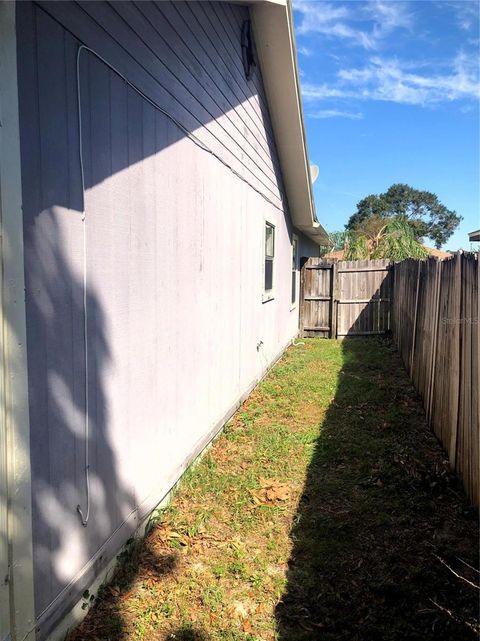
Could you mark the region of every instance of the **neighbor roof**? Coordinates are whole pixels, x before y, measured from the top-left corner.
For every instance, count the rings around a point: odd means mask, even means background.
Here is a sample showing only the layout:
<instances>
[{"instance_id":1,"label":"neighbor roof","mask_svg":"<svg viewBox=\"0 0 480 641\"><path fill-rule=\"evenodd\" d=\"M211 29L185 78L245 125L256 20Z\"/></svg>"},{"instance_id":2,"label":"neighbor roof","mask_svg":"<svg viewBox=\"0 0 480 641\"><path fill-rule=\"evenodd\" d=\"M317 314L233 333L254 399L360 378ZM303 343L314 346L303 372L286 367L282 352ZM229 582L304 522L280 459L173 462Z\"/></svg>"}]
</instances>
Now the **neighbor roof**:
<instances>
[{"instance_id":1,"label":"neighbor roof","mask_svg":"<svg viewBox=\"0 0 480 641\"><path fill-rule=\"evenodd\" d=\"M320 245L327 243L328 235L317 219L315 211L300 91L292 11L290 0L246 0L249 5L257 53L267 99L291 217L295 226Z\"/></svg>"},{"instance_id":2,"label":"neighbor roof","mask_svg":"<svg viewBox=\"0 0 480 641\"><path fill-rule=\"evenodd\" d=\"M452 253L423 245L423 248L427 251L430 256L442 259L450 258L452 255ZM344 260L345 250L341 249L342 250L333 250L324 255L323 258L331 259Z\"/></svg>"},{"instance_id":3,"label":"neighbor roof","mask_svg":"<svg viewBox=\"0 0 480 641\"><path fill-rule=\"evenodd\" d=\"M475 242L480 241L480 230L475 230L477 231L470 232L469 235L469 239L471 242Z\"/></svg>"}]
</instances>

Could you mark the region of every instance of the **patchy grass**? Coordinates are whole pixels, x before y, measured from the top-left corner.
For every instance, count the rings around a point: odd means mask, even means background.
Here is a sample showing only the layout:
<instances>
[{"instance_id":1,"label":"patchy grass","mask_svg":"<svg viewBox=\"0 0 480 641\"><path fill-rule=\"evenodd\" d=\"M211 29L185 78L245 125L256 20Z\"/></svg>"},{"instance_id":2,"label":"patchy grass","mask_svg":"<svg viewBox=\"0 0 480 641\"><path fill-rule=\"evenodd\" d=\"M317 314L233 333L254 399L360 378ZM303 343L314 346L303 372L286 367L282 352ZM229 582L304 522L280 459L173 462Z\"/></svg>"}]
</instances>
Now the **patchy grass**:
<instances>
[{"instance_id":1,"label":"patchy grass","mask_svg":"<svg viewBox=\"0 0 480 641\"><path fill-rule=\"evenodd\" d=\"M71 636L71 641L168 641L300 641L316 639L342 641L466 640L475 638L478 591L467 582L478 583L477 532L475 518L435 439L426 426L421 406L390 343L381 339L338 341L308 340L304 346L291 348L241 408L206 455L185 476L169 508L162 512L146 539L130 544L110 585L103 588L83 624Z\"/></svg>"}]
</instances>

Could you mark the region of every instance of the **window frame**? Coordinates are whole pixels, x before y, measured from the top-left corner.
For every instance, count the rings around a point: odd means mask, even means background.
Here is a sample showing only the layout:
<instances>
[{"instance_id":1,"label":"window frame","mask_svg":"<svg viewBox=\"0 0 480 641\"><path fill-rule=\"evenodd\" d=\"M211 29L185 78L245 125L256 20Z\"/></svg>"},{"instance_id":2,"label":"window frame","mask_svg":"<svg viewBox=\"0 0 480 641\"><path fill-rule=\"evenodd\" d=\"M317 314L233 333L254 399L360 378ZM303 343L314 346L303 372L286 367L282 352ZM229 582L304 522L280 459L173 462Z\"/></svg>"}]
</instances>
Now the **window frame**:
<instances>
[{"instance_id":1,"label":"window frame","mask_svg":"<svg viewBox=\"0 0 480 641\"><path fill-rule=\"evenodd\" d=\"M293 234L291 246L292 250L292 266L291 270L292 278L291 282L290 303L290 310L294 309L298 306L299 298L300 276L299 251L299 238L297 234ZM292 301L293 280L295 277L295 300ZM295 248L296 250L296 255L295 252Z\"/></svg>"},{"instance_id":2,"label":"window frame","mask_svg":"<svg viewBox=\"0 0 480 641\"><path fill-rule=\"evenodd\" d=\"M275 283L275 225L266 219L264 220L263 243L263 287L262 302L265 303L274 299ZM266 269L265 269L267 260L271 261L272 265L272 278L271 289L266 290ZM272 229L272 242L273 244L271 256L267 254L267 228Z\"/></svg>"}]
</instances>

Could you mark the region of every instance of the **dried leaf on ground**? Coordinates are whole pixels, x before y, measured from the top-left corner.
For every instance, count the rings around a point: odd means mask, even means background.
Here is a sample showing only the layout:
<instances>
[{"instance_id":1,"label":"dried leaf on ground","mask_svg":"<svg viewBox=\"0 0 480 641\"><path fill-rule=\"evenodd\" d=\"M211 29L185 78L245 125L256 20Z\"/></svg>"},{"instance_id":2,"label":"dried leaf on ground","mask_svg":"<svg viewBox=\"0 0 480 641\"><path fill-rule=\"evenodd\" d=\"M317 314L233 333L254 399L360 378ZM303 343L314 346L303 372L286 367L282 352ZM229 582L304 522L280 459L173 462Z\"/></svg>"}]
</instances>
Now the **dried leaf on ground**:
<instances>
[{"instance_id":1,"label":"dried leaf on ground","mask_svg":"<svg viewBox=\"0 0 480 641\"><path fill-rule=\"evenodd\" d=\"M248 633L253 633L253 629L251 624L249 620L247 618L243 623L243 632Z\"/></svg>"},{"instance_id":2,"label":"dried leaf on ground","mask_svg":"<svg viewBox=\"0 0 480 641\"><path fill-rule=\"evenodd\" d=\"M259 477L260 488L255 490L250 490L250 493L254 501L257 505L267 504L273 504L286 501L291 497L291 487L286 483L280 482L274 479Z\"/></svg>"}]
</instances>

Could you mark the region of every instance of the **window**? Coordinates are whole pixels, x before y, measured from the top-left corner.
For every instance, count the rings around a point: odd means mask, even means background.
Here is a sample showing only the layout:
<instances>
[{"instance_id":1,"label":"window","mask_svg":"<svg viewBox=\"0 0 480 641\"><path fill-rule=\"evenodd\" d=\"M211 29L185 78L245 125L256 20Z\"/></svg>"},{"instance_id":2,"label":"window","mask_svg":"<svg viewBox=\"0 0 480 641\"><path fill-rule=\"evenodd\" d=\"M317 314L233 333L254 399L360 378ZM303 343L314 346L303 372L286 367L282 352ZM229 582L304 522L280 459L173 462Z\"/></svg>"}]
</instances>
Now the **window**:
<instances>
[{"instance_id":1,"label":"window","mask_svg":"<svg viewBox=\"0 0 480 641\"><path fill-rule=\"evenodd\" d=\"M297 300L297 292L298 270L298 238L294 234L292 242L292 271L291 294L291 302L292 306L296 304Z\"/></svg>"},{"instance_id":2,"label":"window","mask_svg":"<svg viewBox=\"0 0 480 641\"><path fill-rule=\"evenodd\" d=\"M273 281L274 259L274 254L275 244L274 239L275 229L273 225L266 223L265 226L265 254L264 277L264 300L270 300L273 296Z\"/></svg>"}]
</instances>

